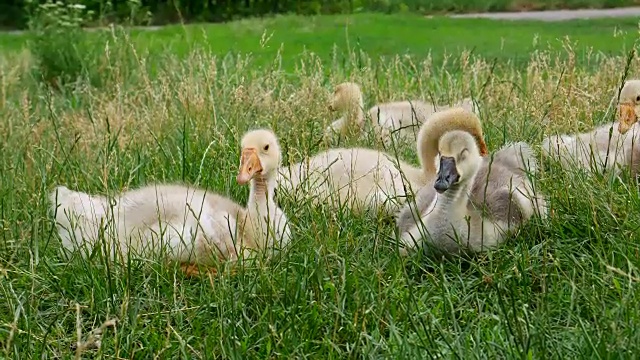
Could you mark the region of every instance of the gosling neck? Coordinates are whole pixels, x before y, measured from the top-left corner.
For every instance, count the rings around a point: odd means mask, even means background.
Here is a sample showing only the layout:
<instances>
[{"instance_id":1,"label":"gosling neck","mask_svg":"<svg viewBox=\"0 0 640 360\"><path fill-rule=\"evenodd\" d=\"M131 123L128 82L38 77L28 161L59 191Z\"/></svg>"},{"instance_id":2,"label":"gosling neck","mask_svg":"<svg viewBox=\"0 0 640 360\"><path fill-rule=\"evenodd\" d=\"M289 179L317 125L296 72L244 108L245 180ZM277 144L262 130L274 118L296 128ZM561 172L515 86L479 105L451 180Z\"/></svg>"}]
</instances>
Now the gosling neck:
<instances>
[{"instance_id":1,"label":"gosling neck","mask_svg":"<svg viewBox=\"0 0 640 360\"><path fill-rule=\"evenodd\" d=\"M273 203L273 194L275 190L276 180L274 176L268 176L261 174L257 174L252 178L251 183L249 199L249 204L264 205L265 207ZM252 206L250 209L254 208Z\"/></svg>"},{"instance_id":2,"label":"gosling neck","mask_svg":"<svg viewBox=\"0 0 640 360\"><path fill-rule=\"evenodd\" d=\"M360 93L356 93L345 110L345 115L348 124L352 125L361 126L364 120L364 104L362 96Z\"/></svg>"},{"instance_id":3,"label":"gosling neck","mask_svg":"<svg viewBox=\"0 0 640 360\"><path fill-rule=\"evenodd\" d=\"M273 197L276 181L275 176L266 176L261 174L257 174L252 178L251 183L249 198L247 206L249 228L245 230L249 233L253 244L256 248L263 249L267 246L270 226L269 222L275 215L275 205Z\"/></svg>"},{"instance_id":4,"label":"gosling neck","mask_svg":"<svg viewBox=\"0 0 640 360\"><path fill-rule=\"evenodd\" d=\"M437 200L436 204L438 213L442 214L444 216L452 216L449 214L457 214L465 210L469 200L469 192L474 179L465 179L464 181L453 185L443 193L437 195Z\"/></svg>"},{"instance_id":5,"label":"gosling neck","mask_svg":"<svg viewBox=\"0 0 640 360\"><path fill-rule=\"evenodd\" d=\"M421 128L417 140L417 151L423 174L428 179L435 178L437 171L436 166L436 162L438 154L438 141L442 134L437 134L436 131L432 131L426 123Z\"/></svg>"}]
</instances>

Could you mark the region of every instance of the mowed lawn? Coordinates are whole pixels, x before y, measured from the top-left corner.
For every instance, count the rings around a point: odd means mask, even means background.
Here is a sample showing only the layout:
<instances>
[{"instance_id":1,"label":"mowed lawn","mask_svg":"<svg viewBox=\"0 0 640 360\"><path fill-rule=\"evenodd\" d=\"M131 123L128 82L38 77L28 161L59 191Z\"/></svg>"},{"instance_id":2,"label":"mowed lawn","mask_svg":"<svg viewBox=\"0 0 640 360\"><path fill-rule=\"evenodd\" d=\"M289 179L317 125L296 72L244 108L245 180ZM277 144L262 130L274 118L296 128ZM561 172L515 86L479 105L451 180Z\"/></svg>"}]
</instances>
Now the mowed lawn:
<instances>
[{"instance_id":1,"label":"mowed lawn","mask_svg":"<svg viewBox=\"0 0 640 360\"><path fill-rule=\"evenodd\" d=\"M560 22L500 21L481 19L452 19L444 17L428 17L413 15L355 14L357 15L304 17L294 16L278 16L271 18L242 20L223 24L205 24L175 25L163 27L158 30L131 30L131 38L141 52L157 53L166 50L177 55L185 55L195 49L204 48L219 56L251 53L258 66L271 62L280 50L284 67L291 70L304 50L314 52L324 61L330 61L335 53L339 62L351 50L361 50L373 57L409 54L422 58L430 54L437 65L447 55L456 57L462 49L470 50L475 54L502 62L512 62L520 64L526 61L532 51L549 49L562 50L564 38L568 38L575 51L579 63L585 62L585 54L592 51L608 54L619 54L628 50L638 36L638 22L636 18L582 20ZM0 34L0 50L16 50L25 45L28 36Z\"/></svg>"},{"instance_id":2,"label":"mowed lawn","mask_svg":"<svg viewBox=\"0 0 640 360\"><path fill-rule=\"evenodd\" d=\"M539 156L542 136L590 129L614 119L609 105L629 64L629 77L640 77L640 60L636 57L627 64L627 53L636 47L637 25L635 19L539 23L502 22L362 14L353 16L301 17L290 16L211 25L169 26L156 31L131 31L131 44L119 34L94 55L109 66L86 69L99 86L83 83L57 91L44 86L31 76L38 59L22 51L27 36L0 34L0 299L0 359L57 358L136 359L275 358L409 358L512 359L635 358L640 352L640 194L636 180L627 175L591 174L542 159L534 177L537 189L546 196L551 210L547 219L534 218L497 249L474 257L443 260L416 253L404 258L398 254L394 217L313 205L300 196L277 192L277 202L292 223L292 246L270 259L220 267L216 276L185 277L178 265L159 256L112 262L98 250L88 259L63 256L50 209L49 193L57 184L93 194L113 194L155 182L187 183L216 192L245 205L249 188L237 184L240 138L247 129L266 127L277 133L287 165L330 147L368 147L386 151L372 136L320 143L324 127L339 116L326 108L334 84L349 80L362 84L366 107L381 101L435 97L441 101L473 96L480 106L484 135L491 152L512 141L527 141ZM401 159L417 165L415 144L410 143L397 150ZM461 50L473 51L479 57L461 60ZM102 329L101 345L91 331ZM451 53L454 60L443 62L444 53ZM566 35L572 48L562 47Z\"/></svg>"}]
</instances>

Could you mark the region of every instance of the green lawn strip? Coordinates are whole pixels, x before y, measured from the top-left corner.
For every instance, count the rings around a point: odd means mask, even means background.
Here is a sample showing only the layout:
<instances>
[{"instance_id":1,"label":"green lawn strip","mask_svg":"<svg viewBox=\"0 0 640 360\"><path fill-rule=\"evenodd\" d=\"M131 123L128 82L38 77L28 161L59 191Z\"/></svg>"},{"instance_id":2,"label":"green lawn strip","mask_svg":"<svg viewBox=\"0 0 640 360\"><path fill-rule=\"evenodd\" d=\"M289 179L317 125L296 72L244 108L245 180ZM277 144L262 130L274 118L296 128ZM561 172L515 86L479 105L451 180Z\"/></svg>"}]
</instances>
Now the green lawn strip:
<instances>
[{"instance_id":1,"label":"green lawn strip","mask_svg":"<svg viewBox=\"0 0 640 360\"><path fill-rule=\"evenodd\" d=\"M154 31L135 29L131 31L132 39L140 51L155 53L166 50L179 55L185 55L195 48L204 47L221 56L231 53L252 54L259 66L270 63L281 48L283 58L283 67L290 69L296 64L298 56L305 50L317 53L323 61L330 61L334 45L339 55L347 54L349 48L362 50L374 57L409 53L421 59L431 54L436 64L441 63L447 54L457 55L462 49L472 50L475 54L502 62L510 61L520 63L526 61L533 50L550 48L561 51L563 44L562 40L567 36L574 44L579 63L583 54L591 49L608 54L618 54L630 48L638 35L636 18L587 20L547 23L528 21L500 21L481 19L453 19L442 17L429 18L415 15L358 14L350 15L305 17L299 16L282 16L260 19L248 19L220 24L170 25ZM15 50L25 45L28 35L1 34L0 39L2 48Z\"/></svg>"}]
</instances>

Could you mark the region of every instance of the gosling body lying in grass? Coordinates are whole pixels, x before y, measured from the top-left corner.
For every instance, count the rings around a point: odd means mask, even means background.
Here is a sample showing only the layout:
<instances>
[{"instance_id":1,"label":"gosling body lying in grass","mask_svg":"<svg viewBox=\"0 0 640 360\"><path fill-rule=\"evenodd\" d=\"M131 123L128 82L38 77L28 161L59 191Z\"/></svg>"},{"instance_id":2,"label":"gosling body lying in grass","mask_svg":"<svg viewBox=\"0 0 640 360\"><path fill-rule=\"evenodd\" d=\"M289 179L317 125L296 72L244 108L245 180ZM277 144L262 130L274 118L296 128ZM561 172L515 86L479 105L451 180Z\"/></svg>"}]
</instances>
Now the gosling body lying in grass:
<instances>
[{"instance_id":1,"label":"gosling body lying in grass","mask_svg":"<svg viewBox=\"0 0 640 360\"><path fill-rule=\"evenodd\" d=\"M627 133L623 134L618 131L618 122L612 124L601 126L590 132L573 135L553 135L544 139L542 145L543 155L561 163L563 167L577 167L592 172L614 171L618 175L626 166L630 167L631 174L637 175L640 165L640 127L637 123L631 126Z\"/></svg>"},{"instance_id":2,"label":"gosling body lying in grass","mask_svg":"<svg viewBox=\"0 0 640 360\"><path fill-rule=\"evenodd\" d=\"M420 247L426 242L432 246L434 250L447 254L474 253L497 247L510 232L521 226L535 214L546 216L546 200L541 196L535 195L533 185L527 177L525 168L535 171L536 163L532 149L525 143L521 142L508 145L490 156L482 158L473 137L465 131L451 131L443 135L439 141L440 163L436 181L423 187L416 196L416 204L406 204L397 217L397 223L403 247L400 251L404 255L410 250Z\"/></svg>"},{"instance_id":3,"label":"gosling body lying in grass","mask_svg":"<svg viewBox=\"0 0 640 360\"><path fill-rule=\"evenodd\" d=\"M408 141L413 142L416 138L417 128L423 124L429 116L437 112L451 108L460 107L470 111L476 111L471 98L466 98L461 101L450 106L434 104L419 100L390 102L378 104L370 108L366 114L369 118L373 129L385 143L390 144L392 133L396 137L394 141ZM351 82L345 82L336 86L328 107L332 111L338 112L342 114L341 118L333 122L325 131L325 136L337 133L342 134L350 132L359 134L364 128L365 120L363 95L358 84Z\"/></svg>"},{"instance_id":4,"label":"gosling body lying in grass","mask_svg":"<svg viewBox=\"0 0 640 360\"><path fill-rule=\"evenodd\" d=\"M640 126L637 122L638 114L640 114L640 80L628 80L621 90L617 112L619 119L612 124L603 125L590 132L568 135L552 135L543 139L542 150L544 155L559 162L565 167L574 166L593 172L613 171L618 175L624 168L628 167L632 175L636 176L640 170Z\"/></svg>"},{"instance_id":5,"label":"gosling body lying in grass","mask_svg":"<svg viewBox=\"0 0 640 360\"><path fill-rule=\"evenodd\" d=\"M142 256L153 254L166 255L169 259L184 263L210 265L221 259L233 260L250 255L251 250L268 249L287 246L291 237L287 217L276 205L273 198L275 179L281 156L277 140L271 131L256 130L247 133L242 140L242 152L240 168L237 179L238 184L251 183L250 194L246 209L229 199L202 189L180 185L155 184L122 193L113 199L70 190L64 186L59 186L50 194L51 208L56 220L63 247L69 250L80 250L83 256L88 256L96 245L104 248L111 259L131 253Z\"/></svg>"},{"instance_id":6,"label":"gosling body lying in grass","mask_svg":"<svg viewBox=\"0 0 640 360\"><path fill-rule=\"evenodd\" d=\"M366 148L346 148L332 149L320 153L302 162L281 169L277 185L291 194L300 195L315 204L326 203L335 208L344 207L356 212L365 210L382 211L391 215L395 214L406 200L407 194L411 194L436 176L437 140L442 134L450 130L461 129L472 133L479 146L482 154L486 154L487 150L483 135L481 122L473 113L461 108L453 108L434 114L421 128L418 136L417 149L421 165L420 169L395 159L392 155Z\"/></svg>"}]
</instances>

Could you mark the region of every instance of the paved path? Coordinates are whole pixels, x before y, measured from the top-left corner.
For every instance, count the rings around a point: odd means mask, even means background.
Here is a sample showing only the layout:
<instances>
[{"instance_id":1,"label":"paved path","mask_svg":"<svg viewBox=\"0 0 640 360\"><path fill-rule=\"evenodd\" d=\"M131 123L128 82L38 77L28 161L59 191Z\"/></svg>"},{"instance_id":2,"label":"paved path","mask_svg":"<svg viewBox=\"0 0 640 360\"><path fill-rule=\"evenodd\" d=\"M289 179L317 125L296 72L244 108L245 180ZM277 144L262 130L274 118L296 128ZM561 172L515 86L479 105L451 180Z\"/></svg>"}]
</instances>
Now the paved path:
<instances>
[{"instance_id":1,"label":"paved path","mask_svg":"<svg viewBox=\"0 0 640 360\"><path fill-rule=\"evenodd\" d=\"M545 11L514 12L492 13L480 13L470 14L450 15L454 18L484 18L500 20L527 20L550 21L558 21L578 19L604 18L627 17L640 17L640 7L629 7L627 8L605 9L591 9L569 10Z\"/></svg>"}]
</instances>

